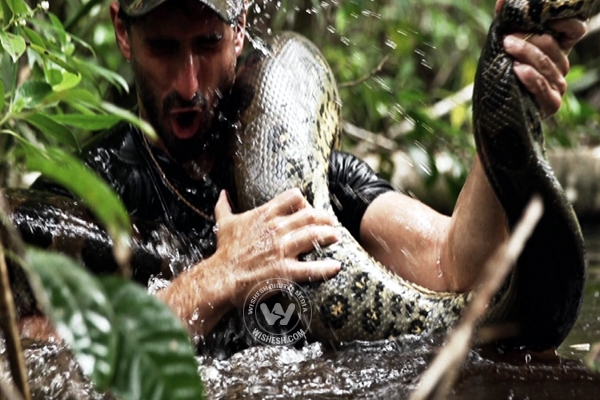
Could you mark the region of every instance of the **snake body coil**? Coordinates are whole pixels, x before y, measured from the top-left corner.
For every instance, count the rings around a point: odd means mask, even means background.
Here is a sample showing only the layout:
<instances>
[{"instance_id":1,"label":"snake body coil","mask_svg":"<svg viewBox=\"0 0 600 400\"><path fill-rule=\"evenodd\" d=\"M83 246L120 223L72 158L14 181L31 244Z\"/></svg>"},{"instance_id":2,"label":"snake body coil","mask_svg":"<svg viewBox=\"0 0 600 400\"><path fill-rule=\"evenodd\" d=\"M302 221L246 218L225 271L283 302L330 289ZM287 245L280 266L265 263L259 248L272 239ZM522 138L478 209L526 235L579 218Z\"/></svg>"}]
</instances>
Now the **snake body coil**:
<instances>
[{"instance_id":1,"label":"snake body coil","mask_svg":"<svg viewBox=\"0 0 600 400\"><path fill-rule=\"evenodd\" d=\"M504 53L501 40L504 34L522 30L537 33L549 32L547 23L558 18L578 17L589 13L593 1L542 1L506 0L490 31L477 73L474 100L475 135L483 164L512 228L532 196L537 193L543 197L546 212L503 290L489 310L485 323L516 323L519 331L516 337L504 340L502 344L513 347L547 348L557 346L565 337L577 317L582 298L585 268L583 241L578 223L562 189L554 177L542 150L543 136L539 114L533 101L514 76L511 59ZM238 75L237 87L245 105L241 112L241 129L233 145L238 195L241 207L245 210L265 203L283 190L298 186L313 206L332 212L327 183L328 156L339 135L340 114L339 99L332 74L323 56L309 41L293 33L285 33L274 38L266 50L258 50L250 57ZM343 239L338 243L315 251L308 257L326 257L341 261L343 270L334 278L307 288L313 307L313 318L309 328L313 336L322 340L374 340L400 334L443 331L455 323L468 300L468 294L432 292L393 275L368 256L344 228L339 226Z\"/></svg>"}]
</instances>

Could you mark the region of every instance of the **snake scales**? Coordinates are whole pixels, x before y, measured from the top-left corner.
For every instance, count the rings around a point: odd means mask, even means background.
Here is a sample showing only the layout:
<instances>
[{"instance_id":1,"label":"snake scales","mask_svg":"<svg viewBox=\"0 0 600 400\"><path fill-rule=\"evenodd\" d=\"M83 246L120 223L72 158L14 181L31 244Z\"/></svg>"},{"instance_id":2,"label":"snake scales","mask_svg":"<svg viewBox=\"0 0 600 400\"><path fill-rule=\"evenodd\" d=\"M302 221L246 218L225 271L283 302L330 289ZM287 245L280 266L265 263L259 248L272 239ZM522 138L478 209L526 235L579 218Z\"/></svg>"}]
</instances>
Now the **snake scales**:
<instances>
[{"instance_id":1,"label":"snake scales","mask_svg":"<svg viewBox=\"0 0 600 400\"><path fill-rule=\"evenodd\" d=\"M557 346L570 330L578 314L583 292L585 265L583 241L578 222L545 158L539 112L531 97L515 78L510 57L504 52L501 39L505 34L520 31L539 33L551 32L547 23L560 18L587 17L594 1L585 0L577 1L506 0L491 28L479 63L475 86L474 105L475 136L479 153L490 181L504 209L511 228L515 225L530 198L537 193L542 195L546 211L509 280L489 310L485 323L516 323L519 334L502 342L506 346L542 348ZM325 59L313 44L292 32L274 37L266 50L257 50L248 60L238 76L237 87L244 104L240 117L242 128L233 144L240 205L246 210L264 203L286 188L299 187L313 206L327 210L332 214L326 179L329 153L338 140L340 121L340 104L334 79ZM400 334L443 331L454 324L468 301L468 294L432 292L392 275L363 251L346 229L339 225L342 241L311 253L310 258L328 257L341 261L342 271L326 282L306 286L314 309L309 329L313 337L330 340L374 340Z\"/></svg>"},{"instance_id":2,"label":"snake scales","mask_svg":"<svg viewBox=\"0 0 600 400\"><path fill-rule=\"evenodd\" d=\"M588 15L594 2L590 0L553 1L506 0L501 12L492 25L477 73L474 100L475 137L485 169L512 227L532 194L541 193L546 212L505 287L488 312L486 323L517 323L520 334L504 341L505 345L538 348L554 347L562 341L575 321L581 302L585 268L582 235L571 208L544 157L543 138L538 111L530 97L515 79L510 58L502 51L500 37L514 31L548 32L547 23L554 19ZM340 122L340 104L333 76L323 57L311 43L297 35L284 33L273 40L267 53L259 52L250 57L242 68L237 80L237 90L245 97L245 108L241 114L242 131L233 146L237 161L240 207L247 209L263 203L288 187L300 187L313 206L331 210L326 182L327 155L337 140ZM455 323L468 299L468 294L431 292L392 275L368 256L341 225L342 241L319 251L308 257L332 257L342 261L343 269L333 280L307 286L314 309L310 331L315 338L326 340L373 340L399 334L444 331ZM33 199L19 191L8 196L13 207L19 206L12 217L30 242L64 248L85 262L84 250L110 246L110 240L85 212L80 204L41 195ZM160 237L161 247L172 249L163 254L150 254L154 246L141 244L133 251L161 263L168 254L182 254L181 265L198 257L191 249L189 257L178 250L191 245L182 238L169 239L169 232ZM71 227L85 237L79 242L73 239ZM168 264L162 271L173 270Z\"/></svg>"}]
</instances>

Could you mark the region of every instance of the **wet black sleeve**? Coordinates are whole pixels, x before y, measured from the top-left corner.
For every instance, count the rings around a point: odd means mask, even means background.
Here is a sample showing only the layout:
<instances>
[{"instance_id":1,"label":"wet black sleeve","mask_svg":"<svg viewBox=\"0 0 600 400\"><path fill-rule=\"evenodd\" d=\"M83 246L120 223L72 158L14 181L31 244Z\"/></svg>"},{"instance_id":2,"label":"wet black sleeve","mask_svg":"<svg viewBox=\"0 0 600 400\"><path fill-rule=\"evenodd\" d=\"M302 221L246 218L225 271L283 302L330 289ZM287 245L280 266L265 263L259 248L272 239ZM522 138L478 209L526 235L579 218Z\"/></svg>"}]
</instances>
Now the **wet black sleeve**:
<instances>
[{"instance_id":1,"label":"wet black sleeve","mask_svg":"<svg viewBox=\"0 0 600 400\"><path fill-rule=\"evenodd\" d=\"M329 180L329 187L332 204L335 212L340 221L358 241L359 237L361 221L366 210L373 200L381 194L395 189L390 183L380 177L363 161L348 153L333 151L330 157Z\"/></svg>"}]
</instances>

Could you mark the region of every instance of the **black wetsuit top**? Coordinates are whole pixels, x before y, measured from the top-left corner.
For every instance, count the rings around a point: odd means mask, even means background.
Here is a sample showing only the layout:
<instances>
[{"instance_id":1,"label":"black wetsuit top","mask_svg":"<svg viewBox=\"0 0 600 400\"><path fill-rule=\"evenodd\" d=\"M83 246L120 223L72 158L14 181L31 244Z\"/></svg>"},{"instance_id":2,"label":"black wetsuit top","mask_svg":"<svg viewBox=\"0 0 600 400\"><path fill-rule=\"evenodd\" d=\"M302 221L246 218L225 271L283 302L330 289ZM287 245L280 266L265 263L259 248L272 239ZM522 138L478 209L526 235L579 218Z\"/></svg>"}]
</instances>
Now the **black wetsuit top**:
<instances>
[{"instance_id":1,"label":"black wetsuit top","mask_svg":"<svg viewBox=\"0 0 600 400\"><path fill-rule=\"evenodd\" d=\"M163 225L171 232L175 232L185 238L185 242L198 244L199 248L194 250L197 254L192 261L210 256L216 250L216 238L213 228L215 223L200 215L181 200L177 194L184 196L187 201L204 214L212 216L221 189L227 189L235 199L231 176L232 164L227 156L219 157L210 174L201 180L192 179L179 165L173 162L162 152L152 148L152 153L160 166L160 171L151 157L139 130L128 123L120 123L85 148L81 155L86 165L98 173L119 195L130 215L137 220L152 222L151 226ZM367 164L348 153L333 152L330 158L329 185L333 208L340 221L358 240L361 220L368 205L379 195L394 189L389 183L377 176ZM160 272L160 268L151 266L145 259L137 263L134 257L132 264L135 281L145 284L150 276ZM63 189L40 178L32 187L39 189L65 193ZM98 264L106 268L106 260L90 260L90 264ZM93 270L97 268L86 262L86 266ZM164 179L162 173L167 176L168 184ZM176 189L177 195L169 185Z\"/></svg>"}]
</instances>

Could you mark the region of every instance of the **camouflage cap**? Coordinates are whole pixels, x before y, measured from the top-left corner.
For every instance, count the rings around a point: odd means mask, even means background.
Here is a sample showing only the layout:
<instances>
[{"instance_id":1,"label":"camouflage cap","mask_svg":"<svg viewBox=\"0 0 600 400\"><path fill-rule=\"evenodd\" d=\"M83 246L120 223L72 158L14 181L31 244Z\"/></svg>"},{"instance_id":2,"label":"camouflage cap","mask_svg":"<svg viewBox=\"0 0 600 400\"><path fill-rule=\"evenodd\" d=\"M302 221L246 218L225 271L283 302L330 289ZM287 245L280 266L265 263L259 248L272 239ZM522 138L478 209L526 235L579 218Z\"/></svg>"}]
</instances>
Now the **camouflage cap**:
<instances>
[{"instance_id":1,"label":"camouflage cap","mask_svg":"<svg viewBox=\"0 0 600 400\"><path fill-rule=\"evenodd\" d=\"M199 0L217 13L221 18L227 22L232 22L234 18L240 15L244 6L244 0ZM126 14L132 17L142 16L169 0L119 0L120 6ZM180 0L171 0L175 2Z\"/></svg>"}]
</instances>

